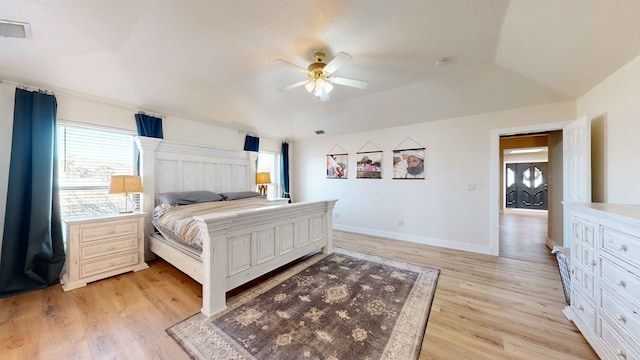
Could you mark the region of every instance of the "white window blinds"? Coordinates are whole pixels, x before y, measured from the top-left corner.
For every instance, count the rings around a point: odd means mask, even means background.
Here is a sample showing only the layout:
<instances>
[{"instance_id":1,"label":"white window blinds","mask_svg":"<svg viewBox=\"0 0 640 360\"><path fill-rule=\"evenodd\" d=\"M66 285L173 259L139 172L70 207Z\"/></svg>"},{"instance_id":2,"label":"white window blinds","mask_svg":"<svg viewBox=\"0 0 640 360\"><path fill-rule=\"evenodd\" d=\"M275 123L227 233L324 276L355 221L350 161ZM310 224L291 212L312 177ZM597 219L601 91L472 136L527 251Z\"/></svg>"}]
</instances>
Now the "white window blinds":
<instances>
[{"instance_id":1,"label":"white window blinds","mask_svg":"<svg viewBox=\"0 0 640 360\"><path fill-rule=\"evenodd\" d=\"M60 193L61 213L62 217L112 213L118 212L123 206L123 195L107 195L110 176L116 174L134 174L135 165L134 154L135 148L134 139L135 133L102 128L85 126L72 123L59 122L57 142L58 150L58 182Z\"/></svg>"}]
</instances>

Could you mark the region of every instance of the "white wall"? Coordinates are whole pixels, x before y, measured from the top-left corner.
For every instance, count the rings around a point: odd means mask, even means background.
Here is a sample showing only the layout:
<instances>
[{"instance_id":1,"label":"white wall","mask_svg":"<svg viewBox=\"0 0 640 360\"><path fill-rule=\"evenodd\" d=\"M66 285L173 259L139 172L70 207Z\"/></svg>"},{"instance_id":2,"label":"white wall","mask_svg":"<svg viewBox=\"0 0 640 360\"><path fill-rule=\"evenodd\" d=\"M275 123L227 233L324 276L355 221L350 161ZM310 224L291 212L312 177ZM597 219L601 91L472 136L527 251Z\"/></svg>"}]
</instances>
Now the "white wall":
<instances>
[{"instance_id":1,"label":"white wall","mask_svg":"<svg viewBox=\"0 0 640 360\"><path fill-rule=\"evenodd\" d=\"M129 130L136 132L135 109L94 100L63 95L57 95L58 109L58 119L91 124ZM232 150L242 150L246 133L231 129L175 117L168 116L163 119L163 131L165 140L181 142ZM260 142L260 149L265 150L279 152L281 142L277 139L261 137ZM11 104L11 112L14 105Z\"/></svg>"},{"instance_id":2,"label":"white wall","mask_svg":"<svg viewBox=\"0 0 640 360\"><path fill-rule=\"evenodd\" d=\"M640 57L637 57L603 81L577 100L577 115L585 115L594 122L592 141L597 152L592 154L592 160L594 164L594 170L601 173L594 174L594 201L614 203L640 204L640 139Z\"/></svg>"},{"instance_id":3,"label":"white wall","mask_svg":"<svg viewBox=\"0 0 640 360\"><path fill-rule=\"evenodd\" d=\"M11 148L11 143L13 123L13 114L15 90L15 86L0 83L0 231L3 231L4 226L9 168ZM0 236L0 253L2 245L2 236Z\"/></svg>"},{"instance_id":4,"label":"white wall","mask_svg":"<svg viewBox=\"0 0 640 360\"><path fill-rule=\"evenodd\" d=\"M334 137L320 137L298 142L296 146L294 180L294 201L304 201L331 198L339 199L335 209L334 226L338 229L484 253L491 253L490 230L490 203L499 199L490 199L490 129L506 128L534 124L563 122L575 119L575 102L563 102L548 105L524 108L488 114L477 115ZM392 180L392 151L408 137L426 148L426 180ZM383 180L356 179L355 164L357 151L368 142L383 150ZM349 153L348 179L325 179L325 156L336 144ZM466 184L475 184L476 191L466 191ZM396 116L419 116L419 114L397 114ZM405 225L397 225L400 219Z\"/></svg>"},{"instance_id":5,"label":"white wall","mask_svg":"<svg viewBox=\"0 0 640 360\"><path fill-rule=\"evenodd\" d=\"M123 106L102 101L62 94L56 94L58 106L58 119L136 131L135 116L136 110L132 107ZM177 141L231 150L243 150L245 133L236 130L169 116L163 119L163 131L165 140ZM4 225L12 133L15 86L0 82L0 231L4 230ZM272 138L260 137L260 149L269 151L280 152L281 140ZM0 236L0 246L2 241Z\"/></svg>"}]
</instances>

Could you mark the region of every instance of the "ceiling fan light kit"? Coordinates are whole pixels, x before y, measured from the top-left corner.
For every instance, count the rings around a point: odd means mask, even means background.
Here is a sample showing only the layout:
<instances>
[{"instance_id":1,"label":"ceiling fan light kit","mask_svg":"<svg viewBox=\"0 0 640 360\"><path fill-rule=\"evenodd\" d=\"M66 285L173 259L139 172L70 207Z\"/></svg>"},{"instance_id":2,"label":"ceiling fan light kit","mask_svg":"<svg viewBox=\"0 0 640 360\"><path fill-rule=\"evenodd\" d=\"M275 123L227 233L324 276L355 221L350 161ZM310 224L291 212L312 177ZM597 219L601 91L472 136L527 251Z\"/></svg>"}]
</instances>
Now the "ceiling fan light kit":
<instances>
[{"instance_id":1,"label":"ceiling fan light kit","mask_svg":"<svg viewBox=\"0 0 640 360\"><path fill-rule=\"evenodd\" d=\"M300 86L304 86L306 91L319 98L323 102L329 100L329 94L334 88L333 84L365 89L369 84L365 81L357 80L332 76L332 74L342 66L350 61L352 58L348 53L341 52L333 59L328 63L324 63L325 54L317 51L314 55L315 61L309 65L306 69L282 59L275 59L279 62L282 62L300 72L307 74L308 80L299 81L295 83L280 89L282 91L292 89Z\"/></svg>"}]
</instances>

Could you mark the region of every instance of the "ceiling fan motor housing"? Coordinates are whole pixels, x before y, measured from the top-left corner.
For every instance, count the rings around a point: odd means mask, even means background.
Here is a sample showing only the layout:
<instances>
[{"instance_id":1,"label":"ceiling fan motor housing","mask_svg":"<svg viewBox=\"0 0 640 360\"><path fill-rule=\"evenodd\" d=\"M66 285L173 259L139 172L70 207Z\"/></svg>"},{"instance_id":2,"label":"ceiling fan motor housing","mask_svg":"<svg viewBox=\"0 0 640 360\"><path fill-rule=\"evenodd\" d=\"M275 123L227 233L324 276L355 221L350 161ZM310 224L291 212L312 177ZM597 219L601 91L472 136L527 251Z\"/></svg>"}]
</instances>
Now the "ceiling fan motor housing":
<instances>
[{"instance_id":1,"label":"ceiling fan motor housing","mask_svg":"<svg viewBox=\"0 0 640 360\"><path fill-rule=\"evenodd\" d=\"M325 54L321 52L316 52L314 55L316 62L313 63L308 66L307 70L312 74L314 79L317 79L323 76L323 70L326 65L323 61Z\"/></svg>"}]
</instances>

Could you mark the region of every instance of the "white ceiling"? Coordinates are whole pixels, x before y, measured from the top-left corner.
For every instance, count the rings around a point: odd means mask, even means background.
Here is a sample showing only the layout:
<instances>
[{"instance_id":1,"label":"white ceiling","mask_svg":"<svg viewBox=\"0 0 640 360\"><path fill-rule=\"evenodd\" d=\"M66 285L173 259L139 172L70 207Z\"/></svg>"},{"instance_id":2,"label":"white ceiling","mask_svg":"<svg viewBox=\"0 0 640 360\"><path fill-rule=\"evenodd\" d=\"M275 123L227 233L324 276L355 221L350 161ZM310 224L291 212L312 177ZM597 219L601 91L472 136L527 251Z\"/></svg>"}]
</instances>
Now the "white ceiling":
<instances>
[{"instance_id":1,"label":"white ceiling","mask_svg":"<svg viewBox=\"0 0 640 360\"><path fill-rule=\"evenodd\" d=\"M324 129L328 135L367 130L553 102L575 99L640 53L640 0L444 0L364 0L346 1L240 0L236 1L174 0L88 0L84 1L0 0L0 18L31 23L31 39L0 38L0 78L62 91L100 97L171 117L181 117L289 139L315 136L313 130ZM304 79L303 75L272 61L278 57L306 67L315 51L324 51L329 59L344 50L354 58L334 75L369 81L366 91L336 85L329 102L323 103L300 87L283 93L276 89ZM364 107L420 108L416 116L377 116L375 109L362 112ZM435 67L435 61L445 57L451 60L445 67Z\"/></svg>"}]
</instances>

